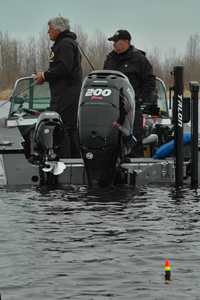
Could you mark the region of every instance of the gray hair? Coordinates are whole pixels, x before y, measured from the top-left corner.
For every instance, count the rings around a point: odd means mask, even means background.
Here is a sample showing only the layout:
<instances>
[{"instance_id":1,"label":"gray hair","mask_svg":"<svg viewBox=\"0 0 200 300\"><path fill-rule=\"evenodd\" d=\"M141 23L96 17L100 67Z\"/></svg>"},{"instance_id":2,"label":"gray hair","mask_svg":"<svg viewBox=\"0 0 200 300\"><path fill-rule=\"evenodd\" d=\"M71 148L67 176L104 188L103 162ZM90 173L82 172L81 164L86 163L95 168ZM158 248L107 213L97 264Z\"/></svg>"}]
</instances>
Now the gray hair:
<instances>
[{"instance_id":1,"label":"gray hair","mask_svg":"<svg viewBox=\"0 0 200 300\"><path fill-rule=\"evenodd\" d=\"M69 19L61 17L56 17L54 18L53 18L48 21L48 25L52 24L52 26L55 30L59 29L61 32L66 30L70 30Z\"/></svg>"}]
</instances>

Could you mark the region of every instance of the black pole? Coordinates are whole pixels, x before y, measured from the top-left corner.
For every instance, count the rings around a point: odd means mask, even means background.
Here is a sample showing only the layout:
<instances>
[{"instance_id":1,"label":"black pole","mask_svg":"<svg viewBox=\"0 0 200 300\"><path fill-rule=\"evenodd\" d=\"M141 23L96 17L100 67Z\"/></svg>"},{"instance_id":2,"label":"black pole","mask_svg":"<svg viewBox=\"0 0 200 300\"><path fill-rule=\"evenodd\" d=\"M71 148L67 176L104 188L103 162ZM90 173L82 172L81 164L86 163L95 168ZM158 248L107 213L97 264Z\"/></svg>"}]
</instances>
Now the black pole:
<instances>
[{"instance_id":1,"label":"black pole","mask_svg":"<svg viewBox=\"0 0 200 300\"><path fill-rule=\"evenodd\" d=\"M173 117L175 124L174 146L175 162L175 181L178 185L183 183L183 66L176 66L175 65L173 74L174 76L174 90Z\"/></svg>"},{"instance_id":2,"label":"black pole","mask_svg":"<svg viewBox=\"0 0 200 300\"><path fill-rule=\"evenodd\" d=\"M190 81L191 101L191 185L198 185L198 97L199 87L199 83L194 81Z\"/></svg>"}]
</instances>

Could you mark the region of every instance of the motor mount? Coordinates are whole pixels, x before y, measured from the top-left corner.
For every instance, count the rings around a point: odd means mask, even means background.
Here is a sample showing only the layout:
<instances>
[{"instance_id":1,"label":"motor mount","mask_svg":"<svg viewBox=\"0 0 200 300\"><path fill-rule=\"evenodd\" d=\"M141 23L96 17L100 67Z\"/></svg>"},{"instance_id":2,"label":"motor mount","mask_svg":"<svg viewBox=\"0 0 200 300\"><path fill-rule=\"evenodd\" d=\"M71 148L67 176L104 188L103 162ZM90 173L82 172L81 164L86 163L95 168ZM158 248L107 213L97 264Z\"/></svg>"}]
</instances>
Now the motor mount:
<instances>
[{"instance_id":1,"label":"motor mount","mask_svg":"<svg viewBox=\"0 0 200 300\"><path fill-rule=\"evenodd\" d=\"M59 161L59 156L60 148L62 144L64 136L63 124L60 116L57 112L49 111L48 112L44 112L39 116L36 124L34 136L35 144L34 160L35 160L39 163L41 171L41 182L45 181L45 172L47 175L47 181L51 184L55 179L53 175L57 176L62 173L65 168L65 164Z\"/></svg>"},{"instance_id":2,"label":"motor mount","mask_svg":"<svg viewBox=\"0 0 200 300\"><path fill-rule=\"evenodd\" d=\"M110 185L113 182L116 168L117 165L122 158L131 151L134 140L133 133L133 128L135 109L135 93L127 77L122 72L107 70L102 71L95 71L89 74L85 79L83 83L79 101L78 114L78 127L79 143L88 178L89 185L92 187L97 187Z\"/></svg>"}]
</instances>

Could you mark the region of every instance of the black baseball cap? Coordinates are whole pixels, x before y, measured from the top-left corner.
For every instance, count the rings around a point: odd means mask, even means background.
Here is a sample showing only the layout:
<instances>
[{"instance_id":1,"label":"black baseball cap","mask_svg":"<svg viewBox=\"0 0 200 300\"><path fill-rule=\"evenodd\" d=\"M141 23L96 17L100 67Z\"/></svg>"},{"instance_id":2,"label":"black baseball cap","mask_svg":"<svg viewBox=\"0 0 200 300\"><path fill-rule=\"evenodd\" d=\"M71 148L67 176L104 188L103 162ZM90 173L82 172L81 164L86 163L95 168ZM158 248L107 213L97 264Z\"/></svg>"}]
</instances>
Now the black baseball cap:
<instances>
[{"instance_id":1,"label":"black baseball cap","mask_svg":"<svg viewBox=\"0 0 200 300\"><path fill-rule=\"evenodd\" d=\"M119 30L111 37L107 39L110 41L115 41L122 40L126 40L130 41L131 40L131 36L129 32L126 30Z\"/></svg>"}]
</instances>

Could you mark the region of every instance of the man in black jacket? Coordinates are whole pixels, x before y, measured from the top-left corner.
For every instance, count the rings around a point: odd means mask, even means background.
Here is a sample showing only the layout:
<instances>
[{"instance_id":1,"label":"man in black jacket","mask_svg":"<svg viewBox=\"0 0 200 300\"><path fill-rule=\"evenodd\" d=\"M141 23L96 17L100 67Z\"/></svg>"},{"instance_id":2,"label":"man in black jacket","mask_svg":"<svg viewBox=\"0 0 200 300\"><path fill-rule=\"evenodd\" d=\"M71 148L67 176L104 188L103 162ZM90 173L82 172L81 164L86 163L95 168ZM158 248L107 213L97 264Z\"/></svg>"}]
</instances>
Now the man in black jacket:
<instances>
[{"instance_id":1,"label":"man in black jacket","mask_svg":"<svg viewBox=\"0 0 200 300\"><path fill-rule=\"evenodd\" d=\"M125 30L118 30L112 37L108 38L109 41L113 41L114 50L106 56L107 58L104 64L104 69L109 70L114 70L119 71L125 74L128 78L135 92L135 99L136 103L135 114L135 119L134 123L133 134L137 140L137 143L135 147L133 147L131 153L128 155L131 157L144 157L143 150L142 139L144 138L143 131L143 117L140 105L145 102L155 88L156 78L153 73L153 69L151 65L145 56L144 52L137 49L130 44L131 36L129 32Z\"/></svg>"},{"instance_id":2,"label":"man in black jacket","mask_svg":"<svg viewBox=\"0 0 200 300\"><path fill-rule=\"evenodd\" d=\"M49 27L48 33L50 38L54 43L51 49L50 60L50 66L48 70L37 74L35 78L36 84L42 84L45 80L49 82L51 94L50 110L59 113L63 122L65 135L64 136L64 141L61 149L60 158L75 158L80 157L80 153L78 145L77 122L77 113L79 97L82 83L81 57L76 40L76 34L70 31L69 20L61 17L55 17L57 18L50 19L48 23Z\"/></svg>"}]
</instances>

